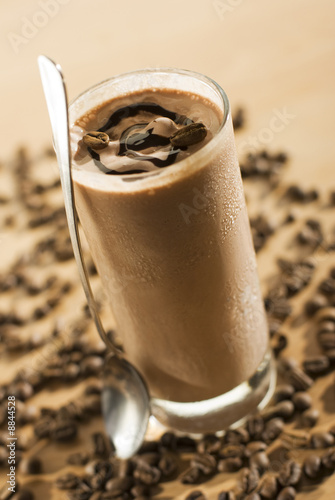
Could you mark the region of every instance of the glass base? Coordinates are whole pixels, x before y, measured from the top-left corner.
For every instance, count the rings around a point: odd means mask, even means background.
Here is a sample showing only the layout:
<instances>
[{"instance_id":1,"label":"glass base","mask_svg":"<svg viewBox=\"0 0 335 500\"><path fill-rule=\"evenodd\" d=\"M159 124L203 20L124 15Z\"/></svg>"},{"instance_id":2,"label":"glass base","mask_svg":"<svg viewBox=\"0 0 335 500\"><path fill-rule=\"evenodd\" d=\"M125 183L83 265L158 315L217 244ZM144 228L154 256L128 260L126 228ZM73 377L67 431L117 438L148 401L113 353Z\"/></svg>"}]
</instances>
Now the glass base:
<instances>
[{"instance_id":1,"label":"glass base","mask_svg":"<svg viewBox=\"0 0 335 500\"><path fill-rule=\"evenodd\" d=\"M270 350L269 350L251 378L228 392L214 398L202 401L182 403L155 398L151 399L151 411L156 420L167 428L194 435L221 431L230 427L236 427L242 424L250 414L259 409L264 408L271 398L276 384L276 375L275 362Z\"/></svg>"}]
</instances>

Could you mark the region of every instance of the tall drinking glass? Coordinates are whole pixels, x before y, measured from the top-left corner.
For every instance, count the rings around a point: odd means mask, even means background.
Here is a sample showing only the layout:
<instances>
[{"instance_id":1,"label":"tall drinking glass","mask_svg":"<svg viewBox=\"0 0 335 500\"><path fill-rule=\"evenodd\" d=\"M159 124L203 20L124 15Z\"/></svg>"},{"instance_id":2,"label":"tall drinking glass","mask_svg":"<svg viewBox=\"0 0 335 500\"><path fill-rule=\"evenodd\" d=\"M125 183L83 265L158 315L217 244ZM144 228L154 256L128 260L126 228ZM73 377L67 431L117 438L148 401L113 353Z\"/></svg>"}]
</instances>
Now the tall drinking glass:
<instances>
[{"instance_id":1,"label":"tall drinking glass","mask_svg":"<svg viewBox=\"0 0 335 500\"><path fill-rule=\"evenodd\" d=\"M70 123L84 128L97 107L110 100L150 92L154 101L158 89L182 99L183 95L193 96L195 109L199 100L217 111L218 126L212 138L194 153L169 166L146 173L106 175L93 165L74 160L72 167L77 211L115 319L126 357L139 370L150 389L152 414L166 426L185 432L196 433L214 432L228 427L267 402L272 392L275 374L269 348L267 323L262 300L240 171L237 158L228 97L216 82L202 75L188 71L169 69L155 69L132 72L109 79L89 89L73 101L70 107Z\"/></svg>"}]
</instances>

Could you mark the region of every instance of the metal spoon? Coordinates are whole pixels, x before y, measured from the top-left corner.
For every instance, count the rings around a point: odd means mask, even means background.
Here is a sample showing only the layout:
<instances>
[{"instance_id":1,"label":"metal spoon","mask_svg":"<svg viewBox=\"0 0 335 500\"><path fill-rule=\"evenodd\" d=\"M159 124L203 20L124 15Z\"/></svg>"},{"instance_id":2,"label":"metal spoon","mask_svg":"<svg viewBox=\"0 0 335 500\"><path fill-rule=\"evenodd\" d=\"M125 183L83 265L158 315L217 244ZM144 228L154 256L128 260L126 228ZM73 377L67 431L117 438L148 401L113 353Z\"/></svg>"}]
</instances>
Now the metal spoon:
<instances>
[{"instance_id":1,"label":"metal spoon","mask_svg":"<svg viewBox=\"0 0 335 500\"><path fill-rule=\"evenodd\" d=\"M69 124L67 94L61 67L45 56L38 56L38 62L52 129L54 145L60 170L60 176L68 225L75 258L77 264L82 285L86 296L90 311L100 336L112 352L108 357L105 364L104 385L102 396L102 408L106 428L115 449L115 454L121 458L129 458L137 451L143 442L150 414L149 405L149 394L145 383L135 367L123 358L119 357L120 353L110 341L102 325L91 289L87 272L83 257L76 213L71 168L71 160L69 134Z\"/></svg>"}]
</instances>

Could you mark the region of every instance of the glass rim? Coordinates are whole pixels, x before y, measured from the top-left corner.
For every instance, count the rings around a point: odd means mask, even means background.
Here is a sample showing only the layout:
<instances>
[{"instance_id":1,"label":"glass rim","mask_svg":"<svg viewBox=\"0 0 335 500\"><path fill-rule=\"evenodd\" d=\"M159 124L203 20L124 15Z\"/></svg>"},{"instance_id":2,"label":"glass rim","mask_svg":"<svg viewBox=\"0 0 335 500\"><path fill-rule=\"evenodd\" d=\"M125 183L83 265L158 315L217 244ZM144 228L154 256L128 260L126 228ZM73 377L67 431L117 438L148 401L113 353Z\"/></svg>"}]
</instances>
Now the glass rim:
<instances>
[{"instance_id":1,"label":"glass rim","mask_svg":"<svg viewBox=\"0 0 335 500\"><path fill-rule=\"evenodd\" d=\"M129 173L116 175L118 179L127 181L144 179L149 177L153 177L159 174L163 174L165 170L171 171L182 167L187 162L189 162L189 158L196 160L200 158L208 152L212 150L221 131L224 129L230 114L230 103L227 95L221 86L213 79L201 73L191 70L169 67L157 67L155 68L144 68L121 73L105 79L91 86L79 94L69 102L69 117L71 112L71 108L82 98L87 94L92 93L105 85L124 78L144 74L153 74L166 73L178 75L183 75L187 77L192 77L210 86L215 91L216 91L222 100L223 106L223 115L219 126L215 133L210 141L191 155L167 167L138 174ZM115 176L109 176L107 173L107 177L115 179ZM73 161L71 161L71 170L73 167ZM95 173L100 175L100 171ZM71 128L72 123L69 124Z\"/></svg>"}]
</instances>

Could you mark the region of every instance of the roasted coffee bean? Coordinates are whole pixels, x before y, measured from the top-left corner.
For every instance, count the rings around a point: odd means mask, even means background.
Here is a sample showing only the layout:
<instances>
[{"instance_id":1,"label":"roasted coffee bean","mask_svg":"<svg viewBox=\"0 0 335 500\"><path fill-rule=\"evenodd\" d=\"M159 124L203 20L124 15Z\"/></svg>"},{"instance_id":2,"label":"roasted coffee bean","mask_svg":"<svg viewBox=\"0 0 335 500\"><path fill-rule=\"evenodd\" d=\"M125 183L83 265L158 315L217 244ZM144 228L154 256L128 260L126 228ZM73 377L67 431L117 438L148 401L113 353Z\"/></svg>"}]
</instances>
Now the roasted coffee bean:
<instances>
[{"instance_id":1,"label":"roasted coffee bean","mask_svg":"<svg viewBox=\"0 0 335 500\"><path fill-rule=\"evenodd\" d=\"M36 307L32 315L32 320L38 320L43 318L49 314L51 310L50 306L47 303L42 306Z\"/></svg>"},{"instance_id":2,"label":"roasted coffee bean","mask_svg":"<svg viewBox=\"0 0 335 500\"><path fill-rule=\"evenodd\" d=\"M280 384L282 385L278 385L274 393L274 394L273 398L276 403L283 401L283 400L292 399L292 397L295 392L295 388L290 384Z\"/></svg>"},{"instance_id":3,"label":"roasted coffee bean","mask_svg":"<svg viewBox=\"0 0 335 500\"><path fill-rule=\"evenodd\" d=\"M307 427L313 427L317 422L319 418L320 414L318 410L316 409L310 408L302 413L301 418L301 425Z\"/></svg>"},{"instance_id":4,"label":"roasted coffee bean","mask_svg":"<svg viewBox=\"0 0 335 500\"><path fill-rule=\"evenodd\" d=\"M200 122L192 123L181 128L171 135L170 140L171 144L175 147L185 147L193 145L198 143L202 141L206 137L207 133L207 129L205 125Z\"/></svg>"},{"instance_id":5,"label":"roasted coffee bean","mask_svg":"<svg viewBox=\"0 0 335 500\"><path fill-rule=\"evenodd\" d=\"M293 401L285 400L278 403L273 407L271 407L267 409L262 412L262 416L266 421L277 417L287 419L291 417L293 415L294 411L294 404L291 402Z\"/></svg>"},{"instance_id":6,"label":"roasted coffee bean","mask_svg":"<svg viewBox=\"0 0 335 500\"><path fill-rule=\"evenodd\" d=\"M24 425L36 421L38 414L38 410L35 406L31 405L24 405L21 401L17 400L16 403L16 423L19 425ZM23 407L19 407L19 403L21 403Z\"/></svg>"},{"instance_id":7,"label":"roasted coffee bean","mask_svg":"<svg viewBox=\"0 0 335 500\"><path fill-rule=\"evenodd\" d=\"M78 453L74 453L68 456L67 461L68 464L75 465L85 465L88 463L89 459L89 454L85 452L76 452Z\"/></svg>"},{"instance_id":8,"label":"roasted coffee bean","mask_svg":"<svg viewBox=\"0 0 335 500\"><path fill-rule=\"evenodd\" d=\"M88 479L86 481L92 490L102 490L107 480L104 476L104 475L98 473L92 476Z\"/></svg>"},{"instance_id":9,"label":"roasted coffee bean","mask_svg":"<svg viewBox=\"0 0 335 500\"><path fill-rule=\"evenodd\" d=\"M317 432L313 434L312 435L310 441L312 449L313 448L318 449L327 448L334 445L335 441L335 438L331 433L327 432Z\"/></svg>"},{"instance_id":10,"label":"roasted coffee bean","mask_svg":"<svg viewBox=\"0 0 335 500\"><path fill-rule=\"evenodd\" d=\"M34 500L34 494L29 490L19 488L21 489L9 498L12 500Z\"/></svg>"},{"instance_id":11,"label":"roasted coffee bean","mask_svg":"<svg viewBox=\"0 0 335 500\"><path fill-rule=\"evenodd\" d=\"M254 492L249 495L245 497L245 500L261 500L261 499L260 495L256 492Z\"/></svg>"},{"instance_id":12,"label":"roasted coffee bean","mask_svg":"<svg viewBox=\"0 0 335 500\"><path fill-rule=\"evenodd\" d=\"M85 376L91 375L95 375L99 374L102 368L104 362L102 357L98 356L86 356L88 357L84 358L80 364L80 368L82 372Z\"/></svg>"},{"instance_id":13,"label":"roasted coffee bean","mask_svg":"<svg viewBox=\"0 0 335 500\"><path fill-rule=\"evenodd\" d=\"M64 381L72 381L76 379L77 379L80 374L80 367L75 363L67 363L63 368L62 373L62 377Z\"/></svg>"},{"instance_id":14,"label":"roasted coffee bean","mask_svg":"<svg viewBox=\"0 0 335 500\"><path fill-rule=\"evenodd\" d=\"M306 372L307 373L311 375L321 375L327 371L330 365L329 360L326 356L316 356L306 359L303 363L303 367Z\"/></svg>"},{"instance_id":15,"label":"roasted coffee bean","mask_svg":"<svg viewBox=\"0 0 335 500\"><path fill-rule=\"evenodd\" d=\"M306 221L306 225L312 229L317 231L321 230L321 225L319 221L315 219L309 219Z\"/></svg>"},{"instance_id":16,"label":"roasted coffee bean","mask_svg":"<svg viewBox=\"0 0 335 500\"><path fill-rule=\"evenodd\" d=\"M198 454L193 457L191 461L191 467L196 467L205 475L210 475L214 473L216 469L217 464L215 458L211 455L207 453L205 454Z\"/></svg>"},{"instance_id":17,"label":"roasted coffee bean","mask_svg":"<svg viewBox=\"0 0 335 500\"><path fill-rule=\"evenodd\" d=\"M333 349L335 349L335 332L322 332L318 334L318 340L320 345L323 349L327 351Z\"/></svg>"},{"instance_id":18,"label":"roasted coffee bean","mask_svg":"<svg viewBox=\"0 0 335 500\"><path fill-rule=\"evenodd\" d=\"M266 476L262 482L259 492L263 499L271 500L276 497L277 494L279 489L278 486L277 480L275 476L269 475L270 476Z\"/></svg>"},{"instance_id":19,"label":"roasted coffee bean","mask_svg":"<svg viewBox=\"0 0 335 500\"><path fill-rule=\"evenodd\" d=\"M327 298L323 295L319 294L316 294L316 295L305 303L305 312L308 316L312 316L319 310L328 306L328 302Z\"/></svg>"},{"instance_id":20,"label":"roasted coffee bean","mask_svg":"<svg viewBox=\"0 0 335 500\"><path fill-rule=\"evenodd\" d=\"M90 464L89 463L87 467L88 469L91 464L93 474L100 474L104 476L106 480L110 479L113 475L113 467L112 463L106 460L98 460L94 462Z\"/></svg>"},{"instance_id":21,"label":"roasted coffee bean","mask_svg":"<svg viewBox=\"0 0 335 500\"><path fill-rule=\"evenodd\" d=\"M268 322L270 338L271 336L272 338L274 334L279 331L280 327L281 329L282 322L276 319L272 318L268 318Z\"/></svg>"},{"instance_id":22,"label":"roasted coffee bean","mask_svg":"<svg viewBox=\"0 0 335 500\"><path fill-rule=\"evenodd\" d=\"M74 351L75 352L69 353L69 362L72 363L77 364L83 359L84 355L82 352Z\"/></svg>"},{"instance_id":23,"label":"roasted coffee bean","mask_svg":"<svg viewBox=\"0 0 335 500\"><path fill-rule=\"evenodd\" d=\"M57 410L53 409L54 408L41 407L40 411L41 417L45 417L51 419L55 418L57 415Z\"/></svg>"},{"instance_id":24,"label":"roasted coffee bean","mask_svg":"<svg viewBox=\"0 0 335 500\"><path fill-rule=\"evenodd\" d=\"M150 487L146 485L140 484L136 484L131 488L130 492L135 498L142 497L150 497Z\"/></svg>"},{"instance_id":25,"label":"roasted coffee bean","mask_svg":"<svg viewBox=\"0 0 335 500\"><path fill-rule=\"evenodd\" d=\"M191 467L187 469L181 474L180 479L181 483L186 484L195 484L199 481L201 474L200 470L196 467Z\"/></svg>"},{"instance_id":26,"label":"roasted coffee bean","mask_svg":"<svg viewBox=\"0 0 335 500\"><path fill-rule=\"evenodd\" d=\"M283 487L295 485L300 481L302 470L301 472L301 467L296 461L290 460L283 464L279 472L278 481Z\"/></svg>"},{"instance_id":27,"label":"roasted coffee bean","mask_svg":"<svg viewBox=\"0 0 335 500\"><path fill-rule=\"evenodd\" d=\"M313 384L314 383L312 379L303 371L296 367L289 372L288 376L290 383L294 386L297 391L304 391L310 388Z\"/></svg>"},{"instance_id":28,"label":"roasted coffee bean","mask_svg":"<svg viewBox=\"0 0 335 500\"><path fill-rule=\"evenodd\" d=\"M25 401L29 398L34 394L34 390L31 384L27 382L23 381L21 381L11 385L8 391L11 395L15 396L18 400Z\"/></svg>"},{"instance_id":29,"label":"roasted coffee bean","mask_svg":"<svg viewBox=\"0 0 335 500\"><path fill-rule=\"evenodd\" d=\"M49 437L53 432L54 428L54 424L53 420L49 417L45 417L40 419L34 427L34 432L35 436L39 439L41 439Z\"/></svg>"},{"instance_id":30,"label":"roasted coffee bean","mask_svg":"<svg viewBox=\"0 0 335 500\"><path fill-rule=\"evenodd\" d=\"M277 497L277 500L294 500L296 496L296 490L291 486L287 487L285 487L279 494Z\"/></svg>"},{"instance_id":31,"label":"roasted coffee bean","mask_svg":"<svg viewBox=\"0 0 335 500\"><path fill-rule=\"evenodd\" d=\"M335 320L331 321L327 320L323 320L319 323L318 328L318 334L330 332L335 332Z\"/></svg>"},{"instance_id":32,"label":"roasted coffee bean","mask_svg":"<svg viewBox=\"0 0 335 500\"><path fill-rule=\"evenodd\" d=\"M285 276L282 278L283 282L287 289L288 296L291 297L295 295L299 292L305 287L308 282L310 278L306 279L304 276L294 275L294 274L290 276Z\"/></svg>"},{"instance_id":33,"label":"roasted coffee bean","mask_svg":"<svg viewBox=\"0 0 335 500\"><path fill-rule=\"evenodd\" d=\"M283 320L287 318L292 312L292 307L291 305L286 298L276 298L278 299L271 300L269 305L266 307L269 312L275 317Z\"/></svg>"},{"instance_id":34,"label":"roasted coffee bean","mask_svg":"<svg viewBox=\"0 0 335 500\"><path fill-rule=\"evenodd\" d=\"M158 467L160 470L163 478L170 477L177 469L177 463L175 455L171 453L164 453L162 457L160 459L158 463Z\"/></svg>"},{"instance_id":35,"label":"roasted coffee bean","mask_svg":"<svg viewBox=\"0 0 335 500\"><path fill-rule=\"evenodd\" d=\"M285 358L281 358L278 363L278 368L283 375L288 374L294 369L297 368L298 364L296 360L291 357L283 357Z\"/></svg>"},{"instance_id":36,"label":"roasted coffee bean","mask_svg":"<svg viewBox=\"0 0 335 500\"><path fill-rule=\"evenodd\" d=\"M63 421L74 420L82 420L83 414L83 410L79 403L74 402L70 402L65 406L63 406L59 409L57 417L58 419Z\"/></svg>"},{"instance_id":37,"label":"roasted coffee bean","mask_svg":"<svg viewBox=\"0 0 335 500\"><path fill-rule=\"evenodd\" d=\"M122 495L126 492L130 491L132 487L133 487L135 482L133 478L129 477L124 477L120 478L115 478L109 479L105 485L105 490L109 492L114 494L115 496L117 495L121 496Z\"/></svg>"},{"instance_id":38,"label":"roasted coffee bean","mask_svg":"<svg viewBox=\"0 0 335 500\"><path fill-rule=\"evenodd\" d=\"M293 430L288 430L283 433L281 437L282 442L288 447L293 448L301 448L305 447L309 445L310 437L309 433L305 431L292 429Z\"/></svg>"},{"instance_id":39,"label":"roasted coffee bean","mask_svg":"<svg viewBox=\"0 0 335 500\"><path fill-rule=\"evenodd\" d=\"M175 434L171 432L166 432L161 436L160 441L161 448L170 450L175 451L177 447L177 439Z\"/></svg>"},{"instance_id":40,"label":"roasted coffee bean","mask_svg":"<svg viewBox=\"0 0 335 500\"><path fill-rule=\"evenodd\" d=\"M69 500L88 500L90 499L92 494L92 490L85 484L81 483L81 487L73 491L69 491L67 494Z\"/></svg>"},{"instance_id":41,"label":"roasted coffee bean","mask_svg":"<svg viewBox=\"0 0 335 500\"><path fill-rule=\"evenodd\" d=\"M108 458L109 455L111 450L110 449L109 441L107 437L104 433L98 432L93 434L92 433L92 438L94 447L93 454L98 457L101 458Z\"/></svg>"},{"instance_id":42,"label":"roasted coffee bean","mask_svg":"<svg viewBox=\"0 0 335 500\"><path fill-rule=\"evenodd\" d=\"M258 485L259 479L259 473L257 469L255 468L244 468L241 472L241 476L239 481L241 488L244 493L250 493L255 490Z\"/></svg>"},{"instance_id":43,"label":"roasted coffee bean","mask_svg":"<svg viewBox=\"0 0 335 500\"><path fill-rule=\"evenodd\" d=\"M196 490L188 494L185 498L185 500L206 500L207 498L200 490Z\"/></svg>"},{"instance_id":44,"label":"roasted coffee bean","mask_svg":"<svg viewBox=\"0 0 335 500\"><path fill-rule=\"evenodd\" d=\"M141 446L140 450L138 451L138 455L155 452L153 453L159 452L159 442L155 441L144 441Z\"/></svg>"},{"instance_id":45,"label":"roasted coffee bean","mask_svg":"<svg viewBox=\"0 0 335 500\"><path fill-rule=\"evenodd\" d=\"M198 453L204 453L217 454L220 449L222 445L222 442L220 438L213 434L209 434L204 436L202 440L198 442L197 449Z\"/></svg>"},{"instance_id":46,"label":"roasted coffee bean","mask_svg":"<svg viewBox=\"0 0 335 500\"><path fill-rule=\"evenodd\" d=\"M254 441L247 444L244 451L244 455L247 457L250 457L256 453L262 452L266 450L267 449L267 445L265 442L261 441Z\"/></svg>"},{"instance_id":47,"label":"roasted coffee bean","mask_svg":"<svg viewBox=\"0 0 335 500\"><path fill-rule=\"evenodd\" d=\"M178 436L176 439L176 445L178 450L185 452L193 452L195 451L197 446L196 441L192 438L188 436Z\"/></svg>"},{"instance_id":48,"label":"roasted coffee bean","mask_svg":"<svg viewBox=\"0 0 335 500\"><path fill-rule=\"evenodd\" d=\"M71 441L76 437L78 432L78 428L77 424L73 421L67 420L62 420L56 423L52 429L51 434L51 438L56 441L63 442Z\"/></svg>"},{"instance_id":49,"label":"roasted coffee bean","mask_svg":"<svg viewBox=\"0 0 335 500\"><path fill-rule=\"evenodd\" d=\"M335 279L331 277L322 281L319 286L319 290L323 293L329 295L334 295L335 293Z\"/></svg>"},{"instance_id":50,"label":"roasted coffee bean","mask_svg":"<svg viewBox=\"0 0 335 500\"><path fill-rule=\"evenodd\" d=\"M284 428L284 421L280 418L275 418L268 421L262 434L262 439L266 442L270 442L274 440L280 435Z\"/></svg>"},{"instance_id":51,"label":"roasted coffee bean","mask_svg":"<svg viewBox=\"0 0 335 500\"><path fill-rule=\"evenodd\" d=\"M329 428L328 432L334 436L335 438L335 424L333 425Z\"/></svg>"},{"instance_id":52,"label":"roasted coffee bean","mask_svg":"<svg viewBox=\"0 0 335 500\"><path fill-rule=\"evenodd\" d=\"M221 458L231 458L240 457L240 458L244 456L245 449L244 445L239 445L241 444L234 445L226 444L220 449L219 456Z\"/></svg>"},{"instance_id":53,"label":"roasted coffee bean","mask_svg":"<svg viewBox=\"0 0 335 500\"><path fill-rule=\"evenodd\" d=\"M128 500L130 499L130 495L128 493L124 493L121 495L115 495L114 492L111 492L108 491L104 492L100 492L100 497L99 495L98 500Z\"/></svg>"},{"instance_id":54,"label":"roasted coffee bean","mask_svg":"<svg viewBox=\"0 0 335 500\"><path fill-rule=\"evenodd\" d=\"M156 452L147 452L145 453L140 454L142 455L135 456L133 460L135 461L136 466L141 467L153 466L157 466L161 457L160 453Z\"/></svg>"},{"instance_id":55,"label":"roasted coffee bean","mask_svg":"<svg viewBox=\"0 0 335 500\"><path fill-rule=\"evenodd\" d=\"M138 479L141 483L151 486L152 485L158 484L161 478L161 471L157 467L149 466L150 465L145 466L141 465L141 466L135 469L133 474L134 478Z\"/></svg>"},{"instance_id":56,"label":"roasted coffee bean","mask_svg":"<svg viewBox=\"0 0 335 500\"><path fill-rule=\"evenodd\" d=\"M239 470L243 467L243 459L240 457L232 457L230 458L222 459L218 461L217 467L218 471L223 472L235 472Z\"/></svg>"},{"instance_id":57,"label":"roasted coffee bean","mask_svg":"<svg viewBox=\"0 0 335 500\"><path fill-rule=\"evenodd\" d=\"M263 452L259 452L254 454L250 457L249 464L250 468L257 468L261 475L262 474L269 468L270 464L270 462L268 456Z\"/></svg>"},{"instance_id":58,"label":"roasted coffee bean","mask_svg":"<svg viewBox=\"0 0 335 500\"><path fill-rule=\"evenodd\" d=\"M321 458L316 455L311 455L305 459L303 463L303 470L306 476L312 479L313 479L319 476L321 468Z\"/></svg>"},{"instance_id":59,"label":"roasted coffee bean","mask_svg":"<svg viewBox=\"0 0 335 500\"><path fill-rule=\"evenodd\" d=\"M26 458L21 461L20 464L20 471L24 474L38 474L42 472L42 464L41 460L37 457L29 457L31 458Z\"/></svg>"},{"instance_id":60,"label":"roasted coffee bean","mask_svg":"<svg viewBox=\"0 0 335 500\"><path fill-rule=\"evenodd\" d=\"M318 246L322 241L322 237L319 231L313 229L310 227L306 226L302 228L302 230L297 234L297 238L298 242L304 245L309 245L314 248Z\"/></svg>"},{"instance_id":61,"label":"roasted coffee bean","mask_svg":"<svg viewBox=\"0 0 335 500\"><path fill-rule=\"evenodd\" d=\"M57 478L55 483L57 488L60 489L65 490L69 490L74 489L78 487L81 481L79 477L79 476L76 475L72 473L68 473L64 475Z\"/></svg>"},{"instance_id":62,"label":"roasted coffee bean","mask_svg":"<svg viewBox=\"0 0 335 500\"><path fill-rule=\"evenodd\" d=\"M331 448L333 449L327 450L321 457L321 461L324 468L331 470L335 470L335 448Z\"/></svg>"},{"instance_id":63,"label":"roasted coffee bean","mask_svg":"<svg viewBox=\"0 0 335 500\"><path fill-rule=\"evenodd\" d=\"M235 500L236 498L235 493L231 490L229 491L223 491L218 494L217 500Z\"/></svg>"},{"instance_id":64,"label":"roasted coffee bean","mask_svg":"<svg viewBox=\"0 0 335 500\"><path fill-rule=\"evenodd\" d=\"M238 444L244 444L250 441L250 436L247 430L241 427L242 428L232 429L228 429L224 437L225 444L226 443L235 445Z\"/></svg>"},{"instance_id":65,"label":"roasted coffee bean","mask_svg":"<svg viewBox=\"0 0 335 500\"><path fill-rule=\"evenodd\" d=\"M306 392L302 391L298 391L294 395L293 394L292 401L296 410L300 411L304 411L310 408L312 404L312 399L310 395Z\"/></svg>"},{"instance_id":66,"label":"roasted coffee bean","mask_svg":"<svg viewBox=\"0 0 335 500\"><path fill-rule=\"evenodd\" d=\"M19 332L16 332L15 327L12 328L6 329L3 335L2 340L3 344L7 351L12 352L27 350L29 349L29 344L21 338Z\"/></svg>"},{"instance_id":67,"label":"roasted coffee bean","mask_svg":"<svg viewBox=\"0 0 335 500\"><path fill-rule=\"evenodd\" d=\"M101 415L101 397L98 395L94 395L94 394L87 397L83 400L83 411L89 413L93 415Z\"/></svg>"},{"instance_id":68,"label":"roasted coffee bean","mask_svg":"<svg viewBox=\"0 0 335 500\"><path fill-rule=\"evenodd\" d=\"M313 190L309 190L306 194L306 201L309 202L314 201L319 198L319 192L315 189L311 189Z\"/></svg>"},{"instance_id":69,"label":"roasted coffee bean","mask_svg":"<svg viewBox=\"0 0 335 500\"><path fill-rule=\"evenodd\" d=\"M304 202L306 197L306 194L304 190L299 186L295 185L292 185L288 187L284 196L289 198L293 201Z\"/></svg>"},{"instance_id":70,"label":"roasted coffee bean","mask_svg":"<svg viewBox=\"0 0 335 500\"><path fill-rule=\"evenodd\" d=\"M251 438L255 440L261 438L265 425L264 419L260 416L258 415L256 416L251 417L247 420L246 427L248 432Z\"/></svg>"},{"instance_id":71,"label":"roasted coffee bean","mask_svg":"<svg viewBox=\"0 0 335 500\"><path fill-rule=\"evenodd\" d=\"M235 131L236 131L244 127L245 123L245 110L242 108L237 108L233 115L233 126ZM223 500L232 500L227 498L228 499L220 499Z\"/></svg>"},{"instance_id":72,"label":"roasted coffee bean","mask_svg":"<svg viewBox=\"0 0 335 500\"><path fill-rule=\"evenodd\" d=\"M335 360L335 348L333 349L326 350L325 354L327 357L330 363L330 364L334 364Z\"/></svg>"},{"instance_id":73,"label":"roasted coffee bean","mask_svg":"<svg viewBox=\"0 0 335 500\"><path fill-rule=\"evenodd\" d=\"M102 500L102 495L101 491L95 491L90 498L90 500Z\"/></svg>"},{"instance_id":74,"label":"roasted coffee bean","mask_svg":"<svg viewBox=\"0 0 335 500\"><path fill-rule=\"evenodd\" d=\"M56 379L61 379L61 378L63 374L63 370L61 366L59 367L54 367L50 366L46 368L45 369L43 373L43 374L46 380L47 379L51 380Z\"/></svg>"},{"instance_id":75,"label":"roasted coffee bean","mask_svg":"<svg viewBox=\"0 0 335 500\"><path fill-rule=\"evenodd\" d=\"M288 343L287 337L286 335L282 333L276 332L272 337L270 343L271 348L273 351L275 356L278 357L278 356L282 350L283 350L287 347Z\"/></svg>"},{"instance_id":76,"label":"roasted coffee bean","mask_svg":"<svg viewBox=\"0 0 335 500\"><path fill-rule=\"evenodd\" d=\"M84 393L86 395L100 395L102 390L102 387L99 385L95 385L91 384L87 386L86 387Z\"/></svg>"}]
</instances>

